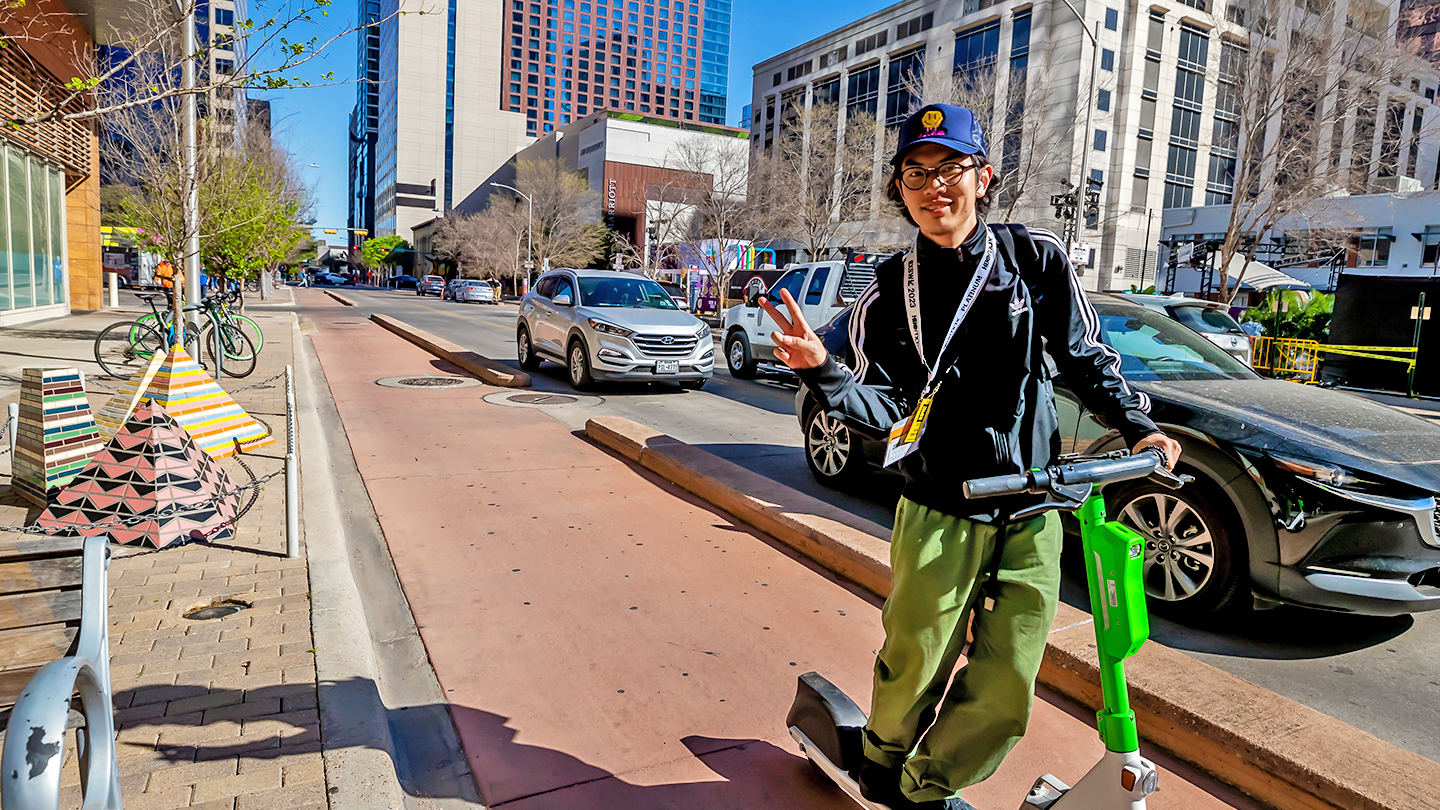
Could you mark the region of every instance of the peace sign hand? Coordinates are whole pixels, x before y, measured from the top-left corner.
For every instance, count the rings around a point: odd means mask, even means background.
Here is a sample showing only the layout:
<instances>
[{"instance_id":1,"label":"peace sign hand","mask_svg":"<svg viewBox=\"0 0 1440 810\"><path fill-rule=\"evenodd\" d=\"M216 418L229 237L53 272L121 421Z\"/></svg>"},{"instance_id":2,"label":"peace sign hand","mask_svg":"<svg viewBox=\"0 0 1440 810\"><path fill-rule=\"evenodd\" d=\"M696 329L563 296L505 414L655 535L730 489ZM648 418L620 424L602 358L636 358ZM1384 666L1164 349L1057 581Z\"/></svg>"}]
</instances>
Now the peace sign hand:
<instances>
[{"instance_id":1,"label":"peace sign hand","mask_svg":"<svg viewBox=\"0 0 1440 810\"><path fill-rule=\"evenodd\" d=\"M759 297L759 303L781 329L771 332L771 337L775 344L775 356L792 369L816 368L824 364L829 355L823 343L805 320L802 310L788 290L781 289L781 297L790 317L783 314L765 297Z\"/></svg>"}]
</instances>

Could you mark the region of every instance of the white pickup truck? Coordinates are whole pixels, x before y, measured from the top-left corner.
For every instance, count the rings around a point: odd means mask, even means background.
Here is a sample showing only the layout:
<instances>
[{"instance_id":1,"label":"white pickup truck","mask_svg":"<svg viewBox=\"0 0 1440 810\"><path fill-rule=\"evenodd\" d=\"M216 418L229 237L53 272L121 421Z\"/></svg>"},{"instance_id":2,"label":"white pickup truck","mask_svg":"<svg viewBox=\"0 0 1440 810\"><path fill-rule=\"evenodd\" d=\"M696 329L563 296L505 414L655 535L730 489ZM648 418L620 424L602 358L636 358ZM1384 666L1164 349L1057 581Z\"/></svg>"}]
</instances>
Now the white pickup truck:
<instances>
[{"instance_id":1,"label":"white pickup truck","mask_svg":"<svg viewBox=\"0 0 1440 810\"><path fill-rule=\"evenodd\" d=\"M827 261L795 265L771 286L766 296L779 305L781 289L788 290L802 308L808 323L814 328L825 324L856 299L875 277L875 268L888 254L853 254L849 261ZM775 328L773 321L752 297L748 302L730 308L726 313L724 324L724 350L731 376L741 379L753 378L759 364L778 364L770 334Z\"/></svg>"}]
</instances>

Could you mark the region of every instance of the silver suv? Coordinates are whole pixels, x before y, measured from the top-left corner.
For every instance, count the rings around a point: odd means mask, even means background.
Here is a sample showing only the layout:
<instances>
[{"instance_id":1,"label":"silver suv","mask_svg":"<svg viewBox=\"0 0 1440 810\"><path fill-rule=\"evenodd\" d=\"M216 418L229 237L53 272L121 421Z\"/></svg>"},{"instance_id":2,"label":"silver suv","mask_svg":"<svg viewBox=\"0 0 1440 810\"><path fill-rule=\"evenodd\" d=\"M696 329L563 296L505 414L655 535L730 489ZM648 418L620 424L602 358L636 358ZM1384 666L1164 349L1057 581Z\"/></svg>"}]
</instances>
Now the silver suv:
<instances>
[{"instance_id":1,"label":"silver suv","mask_svg":"<svg viewBox=\"0 0 1440 810\"><path fill-rule=\"evenodd\" d=\"M676 381L684 388L700 389L713 374L715 354L709 326L693 315L678 308L669 294L657 282L640 275L616 271L563 269L544 274L521 302L517 323L517 355L521 368L533 372L544 358L567 366L570 383L579 390L596 381Z\"/></svg>"}]
</instances>

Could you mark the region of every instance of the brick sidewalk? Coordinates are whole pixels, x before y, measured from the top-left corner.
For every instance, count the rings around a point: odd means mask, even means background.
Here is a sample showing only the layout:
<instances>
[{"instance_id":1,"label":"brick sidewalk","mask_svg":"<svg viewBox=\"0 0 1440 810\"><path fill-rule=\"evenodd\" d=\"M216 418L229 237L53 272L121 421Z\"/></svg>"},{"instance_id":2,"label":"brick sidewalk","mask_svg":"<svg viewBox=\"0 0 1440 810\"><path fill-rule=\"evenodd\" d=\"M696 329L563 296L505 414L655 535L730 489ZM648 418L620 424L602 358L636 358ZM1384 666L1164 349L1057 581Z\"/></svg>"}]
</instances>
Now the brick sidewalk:
<instances>
[{"instance_id":1,"label":"brick sidewalk","mask_svg":"<svg viewBox=\"0 0 1440 810\"><path fill-rule=\"evenodd\" d=\"M306 558L285 558L285 492L282 476L264 486L254 506L237 522L235 539L216 546L195 545L149 554L119 546L110 568L111 659L122 791L127 810L188 807L277 810L328 807L322 759ZM272 427L282 440L245 459L258 477L283 468L286 393L283 380L244 390L293 364L293 317L289 311L254 308L249 313L261 326L267 339L253 376L224 384L243 407ZM12 525L33 520L41 510L25 505L0 479L0 523ZM188 609L229 598L247 601L251 607L219 620L195 621L182 616ZM73 757L68 760L63 805L79 805L79 776ZM104 403L116 382L98 377L88 387L92 408ZM0 332L0 344L19 343L12 351L26 352L20 330ZM237 485L251 480L237 461L223 463Z\"/></svg>"}]
</instances>

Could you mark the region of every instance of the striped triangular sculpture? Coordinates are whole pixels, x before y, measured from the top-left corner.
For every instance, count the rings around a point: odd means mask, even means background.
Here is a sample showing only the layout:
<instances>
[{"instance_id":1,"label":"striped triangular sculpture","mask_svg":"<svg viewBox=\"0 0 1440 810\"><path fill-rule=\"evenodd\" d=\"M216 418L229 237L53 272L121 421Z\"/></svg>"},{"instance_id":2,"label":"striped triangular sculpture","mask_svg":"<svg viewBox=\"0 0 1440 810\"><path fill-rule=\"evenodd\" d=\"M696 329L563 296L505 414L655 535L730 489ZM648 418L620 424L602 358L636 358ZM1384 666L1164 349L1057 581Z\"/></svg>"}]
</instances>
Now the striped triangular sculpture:
<instances>
[{"instance_id":1,"label":"striped triangular sculpture","mask_svg":"<svg viewBox=\"0 0 1440 810\"><path fill-rule=\"evenodd\" d=\"M109 442L135 410L161 367L165 362L166 356L157 352L152 354L150 362L125 381L117 392L96 412L95 420L99 428L101 442Z\"/></svg>"},{"instance_id":2,"label":"striped triangular sculpture","mask_svg":"<svg viewBox=\"0 0 1440 810\"><path fill-rule=\"evenodd\" d=\"M69 483L103 445L85 393L80 371L73 368L33 368L23 368L19 405L19 423L12 469L12 489L42 508L48 504L55 491Z\"/></svg>"},{"instance_id":3,"label":"striped triangular sculpture","mask_svg":"<svg viewBox=\"0 0 1440 810\"><path fill-rule=\"evenodd\" d=\"M50 529L69 529L80 536L109 535L116 543L149 542L158 548L196 540L212 541L230 539L241 498L228 474L154 400L143 402L111 440L75 478L73 482L55 495L53 504L39 517L38 525ZM121 525L120 521L135 520L134 525Z\"/></svg>"},{"instance_id":4,"label":"striped triangular sculpture","mask_svg":"<svg viewBox=\"0 0 1440 810\"><path fill-rule=\"evenodd\" d=\"M104 409L107 421L116 421L115 414L125 410L124 420L140 401L152 398L213 458L220 459L236 454L236 444L246 451L276 443L270 431L251 416L177 344L151 374L148 369L134 376ZM138 388L142 381L143 387L138 394L126 394L132 383Z\"/></svg>"}]
</instances>

